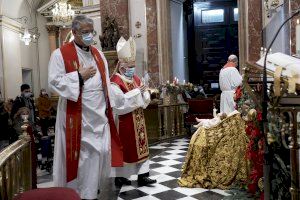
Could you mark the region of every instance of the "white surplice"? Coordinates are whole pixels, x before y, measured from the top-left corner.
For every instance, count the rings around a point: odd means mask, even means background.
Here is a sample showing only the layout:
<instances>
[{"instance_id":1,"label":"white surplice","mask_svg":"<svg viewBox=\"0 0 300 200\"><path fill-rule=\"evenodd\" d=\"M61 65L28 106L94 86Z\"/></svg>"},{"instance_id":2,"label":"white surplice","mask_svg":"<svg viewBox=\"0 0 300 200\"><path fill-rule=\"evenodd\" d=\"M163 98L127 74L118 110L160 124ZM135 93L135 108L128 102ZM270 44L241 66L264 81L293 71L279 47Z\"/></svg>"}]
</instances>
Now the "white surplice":
<instances>
[{"instance_id":1,"label":"white surplice","mask_svg":"<svg viewBox=\"0 0 300 200\"><path fill-rule=\"evenodd\" d=\"M115 105L113 109L115 116L115 120L118 128L118 115L123 115L132 112L137 109L141 107L145 109L149 104L151 100L149 91L146 91L142 94L139 88L134 89L124 94L117 84L112 83L111 88L113 98L115 101ZM128 178L132 175L144 174L149 172L149 161L148 159L143 162L139 163L124 163L124 167L120 167L112 168L111 176L114 177L121 177ZM116 74L124 81L132 84L132 80L130 80L119 74Z\"/></svg>"},{"instance_id":2,"label":"white surplice","mask_svg":"<svg viewBox=\"0 0 300 200\"><path fill-rule=\"evenodd\" d=\"M234 97L236 88L242 84L242 77L239 72L235 67L227 67L222 69L221 70L219 76L219 81L221 92L222 90L221 97L220 108L220 112L228 114L234 111L235 109L235 104Z\"/></svg>"},{"instance_id":3,"label":"white surplice","mask_svg":"<svg viewBox=\"0 0 300 200\"><path fill-rule=\"evenodd\" d=\"M53 174L54 186L61 187L70 187L75 189L79 194L82 199L93 199L97 198L97 193L100 186L100 178L109 177L111 167L110 142L110 133L108 121L105 113L106 107L106 103L102 85L102 81L101 76L98 70L95 76L85 81L82 94L82 130L80 156L79 160L78 175L76 179L68 183L66 181L66 142L65 137L67 100L77 101L79 96L80 90L78 72L66 73L63 58L59 48L52 53L50 60L48 70L49 74L48 83L52 91L59 95L59 99L57 111L55 138ZM92 66L97 69L96 63L90 51L88 52L84 51L75 45L80 64L85 68ZM105 64L107 84L109 97L111 93L110 88L110 84L107 61L101 51L100 54ZM111 100L112 107L114 101Z\"/></svg>"}]
</instances>

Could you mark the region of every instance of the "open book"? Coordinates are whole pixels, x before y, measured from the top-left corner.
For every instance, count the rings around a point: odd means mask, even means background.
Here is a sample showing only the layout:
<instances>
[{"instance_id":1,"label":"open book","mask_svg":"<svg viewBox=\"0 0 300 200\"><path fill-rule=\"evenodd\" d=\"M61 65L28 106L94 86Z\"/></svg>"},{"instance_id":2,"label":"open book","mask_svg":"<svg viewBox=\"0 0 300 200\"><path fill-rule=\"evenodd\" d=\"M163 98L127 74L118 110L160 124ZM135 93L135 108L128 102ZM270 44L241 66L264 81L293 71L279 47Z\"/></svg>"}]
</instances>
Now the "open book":
<instances>
[{"instance_id":1,"label":"open book","mask_svg":"<svg viewBox=\"0 0 300 200\"><path fill-rule=\"evenodd\" d=\"M290 78L294 78L296 83L296 84L300 84L300 59L281 53L276 53L268 55L267 60L267 71L272 73L272 75L275 71L277 66L278 68L279 66L283 68L282 71L281 75L289 79ZM260 66L263 67L265 57L263 57L256 63Z\"/></svg>"}]
</instances>

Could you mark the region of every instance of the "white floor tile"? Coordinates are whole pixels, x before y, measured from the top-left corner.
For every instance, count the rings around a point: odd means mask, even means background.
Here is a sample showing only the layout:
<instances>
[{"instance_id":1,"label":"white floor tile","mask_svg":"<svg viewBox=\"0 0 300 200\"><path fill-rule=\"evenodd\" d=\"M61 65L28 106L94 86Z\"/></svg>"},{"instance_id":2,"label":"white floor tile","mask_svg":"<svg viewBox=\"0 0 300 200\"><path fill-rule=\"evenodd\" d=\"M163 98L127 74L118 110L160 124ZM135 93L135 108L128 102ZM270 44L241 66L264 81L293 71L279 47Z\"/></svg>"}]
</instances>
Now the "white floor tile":
<instances>
[{"instance_id":1,"label":"white floor tile","mask_svg":"<svg viewBox=\"0 0 300 200\"><path fill-rule=\"evenodd\" d=\"M164 174L176 171L178 171L178 169L167 166L166 167L162 167L153 169L153 171L155 171L159 173Z\"/></svg>"},{"instance_id":2,"label":"white floor tile","mask_svg":"<svg viewBox=\"0 0 300 200\"><path fill-rule=\"evenodd\" d=\"M136 188L130 185L125 185L124 187L123 185L120 191L121 192L119 193L124 192L136 189Z\"/></svg>"},{"instance_id":3,"label":"white floor tile","mask_svg":"<svg viewBox=\"0 0 300 200\"><path fill-rule=\"evenodd\" d=\"M226 196L230 196L231 195L227 193L223 190L217 189L212 189L209 191L215 192L222 195Z\"/></svg>"},{"instance_id":4,"label":"white floor tile","mask_svg":"<svg viewBox=\"0 0 300 200\"><path fill-rule=\"evenodd\" d=\"M175 165L183 163L175 160L167 160L165 161L158 162L158 164L161 164L165 166L170 166Z\"/></svg>"},{"instance_id":5,"label":"white floor tile","mask_svg":"<svg viewBox=\"0 0 300 200\"><path fill-rule=\"evenodd\" d=\"M174 154L184 153L187 151L176 149L178 150L172 150L166 151L167 153Z\"/></svg>"},{"instance_id":6,"label":"white floor tile","mask_svg":"<svg viewBox=\"0 0 300 200\"><path fill-rule=\"evenodd\" d=\"M185 157L185 156L173 154L165 156L160 156L167 159L172 159L172 160Z\"/></svg>"},{"instance_id":7,"label":"white floor tile","mask_svg":"<svg viewBox=\"0 0 300 200\"><path fill-rule=\"evenodd\" d=\"M165 149L167 147L161 146L153 146L149 147L149 149Z\"/></svg>"},{"instance_id":8,"label":"white floor tile","mask_svg":"<svg viewBox=\"0 0 300 200\"><path fill-rule=\"evenodd\" d=\"M164 146L165 145L169 145L171 143L167 143L166 142L158 144Z\"/></svg>"},{"instance_id":9,"label":"white floor tile","mask_svg":"<svg viewBox=\"0 0 300 200\"><path fill-rule=\"evenodd\" d=\"M164 192L170 190L171 190L171 189L163 185L161 185L157 183L158 184L154 184L150 186L140 187L137 189L148 194L152 195L158 193Z\"/></svg>"},{"instance_id":10,"label":"white floor tile","mask_svg":"<svg viewBox=\"0 0 300 200\"><path fill-rule=\"evenodd\" d=\"M159 183L171 180L175 179L176 178L163 174L160 175L159 174L157 178L155 178L157 181Z\"/></svg>"},{"instance_id":11,"label":"white floor tile","mask_svg":"<svg viewBox=\"0 0 300 200\"><path fill-rule=\"evenodd\" d=\"M207 189L197 188L191 188L179 187L174 189L172 189L180 193L190 196L192 196L196 194L202 193L208 191Z\"/></svg>"},{"instance_id":12,"label":"white floor tile","mask_svg":"<svg viewBox=\"0 0 300 200\"><path fill-rule=\"evenodd\" d=\"M168 147L175 150L180 149L188 148L188 146L172 146Z\"/></svg>"},{"instance_id":13,"label":"white floor tile","mask_svg":"<svg viewBox=\"0 0 300 200\"><path fill-rule=\"evenodd\" d=\"M179 200L198 200L196 198L190 197L183 197L185 198L176 199Z\"/></svg>"},{"instance_id":14,"label":"white floor tile","mask_svg":"<svg viewBox=\"0 0 300 200\"><path fill-rule=\"evenodd\" d=\"M159 200L159 199L153 196L149 196L151 195L142 197L138 198L133 199L135 200Z\"/></svg>"},{"instance_id":15,"label":"white floor tile","mask_svg":"<svg viewBox=\"0 0 300 200\"><path fill-rule=\"evenodd\" d=\"M189 145L189 143L184 141L180 141L180 142L171 143L174 145L187 146Z\"/></svg>"}]
</instances>

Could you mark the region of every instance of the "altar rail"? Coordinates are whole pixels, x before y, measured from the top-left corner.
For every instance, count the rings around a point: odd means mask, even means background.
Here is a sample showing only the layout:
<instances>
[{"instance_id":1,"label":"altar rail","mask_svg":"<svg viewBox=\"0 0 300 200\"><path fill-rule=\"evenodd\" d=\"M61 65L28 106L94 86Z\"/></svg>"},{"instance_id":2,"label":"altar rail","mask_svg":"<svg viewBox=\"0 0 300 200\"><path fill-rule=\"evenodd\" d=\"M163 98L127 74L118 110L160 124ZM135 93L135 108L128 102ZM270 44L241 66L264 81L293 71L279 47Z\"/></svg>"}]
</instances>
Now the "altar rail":
<instances>
[{"instance_id":1,"label":"altar rail","mask_svg":"<svg viewBox=\"0 0 300 200\"><path fill-rule=\"evenodd\" d=\"M159 131L160 139L166 139L178 136L181 136L186 135L186 130L184 126L184 112L186 112L188 108L188 104L184 103L176 103L178 104L160 105L158 107Z\"/></svg>"},{"instance_id":2,"label":"altar rail","mask_svg":"<svg viewBox=\"0 0 300 200\"><path fill-rule=\"evenodd\" d=\"M15 142L0 152L0 199L7 200L13 200L14 196L18 194L31 189L32 185L32 181L31 152L31 144L29 136L23 136L23 138Z\"/></svg>"}]
</instances>

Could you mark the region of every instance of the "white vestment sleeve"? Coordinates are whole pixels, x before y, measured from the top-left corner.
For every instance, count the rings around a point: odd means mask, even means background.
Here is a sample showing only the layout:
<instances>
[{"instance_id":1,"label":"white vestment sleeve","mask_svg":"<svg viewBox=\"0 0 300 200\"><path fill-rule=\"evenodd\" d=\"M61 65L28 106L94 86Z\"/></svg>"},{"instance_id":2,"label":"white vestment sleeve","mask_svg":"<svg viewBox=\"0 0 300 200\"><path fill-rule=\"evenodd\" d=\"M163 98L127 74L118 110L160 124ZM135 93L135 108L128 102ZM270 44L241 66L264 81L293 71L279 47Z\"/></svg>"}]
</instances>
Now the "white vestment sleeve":
<instances>
[{"instance_id":1,"label":"white vestment sleeve","mask_svg":"<svg viewBox=\"0 0 300 200\"><path fill-rule=\"evenodd\" d=\"M150 104L151 100L150 92L149 91L145 91L143 94L144 105L143 106L144 109L147 108L148 105Z\"/></svg>"},{"instance_id":2,"label":"white vestment sleeve","mask_svg":"<svg viewBox=\"0 0 300 200\"><path fill-rule=\"evenodd\" d=\"M242 85L242 77L239 72L236 68L232 68L234 69L231 71L231 77L232 85L235 89L236 88L241 85Z\"/></svg>"},{"instance_id":3,"label":"white vestment sleeve","mask_svg":"<svg viewBox=\"0 0 300 200\"><path fill-rule=\"evenodd\" d=\"M79 96L80 90L79 80L78 73L77 71L69 73L66 73L63 58L59 48L52 53L49 63L48 70L48 80L49 88L60 96L69 100L76 101L77 101Z\"/></svg>"},{"instance_id":4,"label":"white vestment sleeve","mask_svg":"<svg viewBox=\"0 0 300 200\"><path fill-rule=\"evenodd\" d=\"M144 107L145 103L143 97L140 90L137 88L130 91L124 94L122 90L120 89L118 85L114 84L111 84L111 89L114 102L114 107L113 107L115 114L119 115L123 115L131 112L137 109L137 108Z\"/></svg>"}]
</instances>

